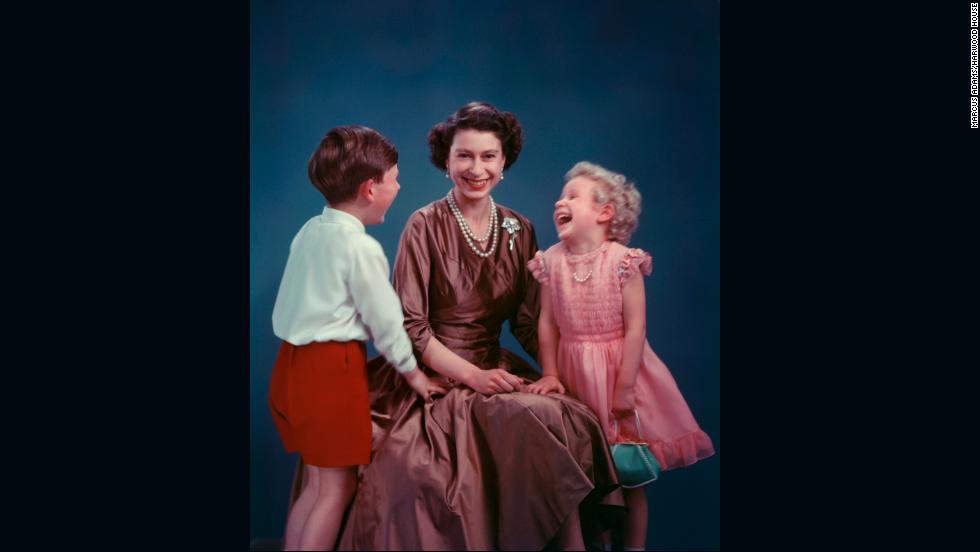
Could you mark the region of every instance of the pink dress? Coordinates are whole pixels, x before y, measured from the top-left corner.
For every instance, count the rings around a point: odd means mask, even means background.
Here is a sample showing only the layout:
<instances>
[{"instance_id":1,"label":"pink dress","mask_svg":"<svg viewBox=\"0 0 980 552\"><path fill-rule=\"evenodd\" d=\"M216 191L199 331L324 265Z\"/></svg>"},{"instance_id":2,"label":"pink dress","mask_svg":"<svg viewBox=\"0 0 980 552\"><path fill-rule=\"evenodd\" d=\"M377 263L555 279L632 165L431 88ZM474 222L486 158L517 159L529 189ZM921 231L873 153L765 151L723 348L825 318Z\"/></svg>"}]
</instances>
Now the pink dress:
<instances>
[{"instance_id":1,"label":"pink dress","mask_svg":"<svg viewBox=\"0 0 980 552\"><path fill-rule=\"evenodd\" d=\"M560 242L543 253L539 251L528 264L529 269L550 295L554 319L560 331L557 358L559 377L569 394L587 404L597 415L610 443L629 440L636 432L636 417L628 417L619 421L624 436L616 435L611 410L617 370L621 367L625 327L623 317L622 284L638 272L648 276L652 270L652 261L649 254L637 248L629 248L617 242L606 241L597 251L575 256ZM645 341L634 390L642 440L648 444L663 470L687 466L715 454L711 440L700 428L667 368Z\"/></svg>"}]
</instances>

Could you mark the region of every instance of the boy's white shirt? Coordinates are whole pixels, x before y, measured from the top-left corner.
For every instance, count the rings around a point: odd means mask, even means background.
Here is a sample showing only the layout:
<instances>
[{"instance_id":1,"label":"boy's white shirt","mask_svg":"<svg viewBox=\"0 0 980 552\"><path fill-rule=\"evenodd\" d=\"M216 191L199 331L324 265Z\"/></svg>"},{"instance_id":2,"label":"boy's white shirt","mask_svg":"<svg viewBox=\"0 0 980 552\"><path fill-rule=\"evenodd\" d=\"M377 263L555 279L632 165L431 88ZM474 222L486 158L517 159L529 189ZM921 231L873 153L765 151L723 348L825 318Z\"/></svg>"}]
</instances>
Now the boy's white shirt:
<instances>
[{"instance_id":1,"label":"boy's white shirt","mask_svg":"<svg viewBox=\"0 0 980 552\"><path fill-rule=\"evenodd\" d=\"M298 347L312 342L372 340L377 350L403 374L412 370L417 366L410 341L403 327L404 318L400 301L389 281L389 265L381 245L365 231L363 223L352 215L326 206L321 215L311 218L299 231L291 243L289 255L272 314L274 335Z\"/></svg>"}]
</instances>

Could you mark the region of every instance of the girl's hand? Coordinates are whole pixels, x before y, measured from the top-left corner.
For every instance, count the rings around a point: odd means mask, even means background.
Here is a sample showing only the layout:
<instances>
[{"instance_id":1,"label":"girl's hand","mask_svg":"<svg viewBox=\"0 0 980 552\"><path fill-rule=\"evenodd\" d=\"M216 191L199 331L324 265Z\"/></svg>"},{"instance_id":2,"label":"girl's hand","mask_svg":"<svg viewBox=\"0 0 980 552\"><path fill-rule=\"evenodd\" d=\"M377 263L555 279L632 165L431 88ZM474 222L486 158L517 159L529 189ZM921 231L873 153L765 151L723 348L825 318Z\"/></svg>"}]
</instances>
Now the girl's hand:
<instances>
[{"instance_id":1,"label":"girl's hand","mask_svg":"<svg viewBox=\"0 0 980 552\"><path fill-rule=\"evenodd\" d=\"M612 411L615 417L620 418L633 414L635 407L635 397L632 388L628 389L623 389L617 386L614 392L612 407Z\"/></svg>"},{"instance_id":2,"label":"girl's hand","mask_svg":"<svg viewBox=\"0 0 980 552\"><path fill-rule=\"evenodd\" d=\"M537 381L529 385L526 389L526 392L538 394L546 394L552 392L557 392L561 394L565 394L565 389L558 378L555 376L547 375L549 376L544 376Z\"/></svg>"},{"instance_id":3,"label":"girl's hand","mask_svg":"<svg viewBox=\"0 0 980 552\"><path fill-rule=\"evenodd\" d=\"M508 393L519 389L522 384L522 380L518 377L511 374L505 370L497 368L498 369L483 370L477 369L464 383L475 391L485 395L491 395L499 393Z\"/></svg>"},{"instance_id":4,"label":"girl's hand","mask_svg":"<svg viewBox=\"0 0 980 552\"><path fill-rule=\"evenodd\" d=\"M443 394L447 393L447 388L440 383L427 377L418 367L410 372L404 374L406 382L421 398L427 402L431 399L431 394Z\"/></svg>"}]
</instances>

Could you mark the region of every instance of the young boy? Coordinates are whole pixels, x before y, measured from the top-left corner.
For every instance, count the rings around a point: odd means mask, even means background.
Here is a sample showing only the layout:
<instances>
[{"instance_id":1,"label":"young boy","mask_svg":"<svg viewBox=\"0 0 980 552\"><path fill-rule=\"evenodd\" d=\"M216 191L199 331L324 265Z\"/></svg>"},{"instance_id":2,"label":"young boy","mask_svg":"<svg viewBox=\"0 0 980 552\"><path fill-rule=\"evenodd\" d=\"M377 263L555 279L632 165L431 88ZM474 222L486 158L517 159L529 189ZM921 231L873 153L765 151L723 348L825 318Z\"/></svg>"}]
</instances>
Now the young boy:
<instances>
[{"instance_id":1,"label":"young boy","mask_svg":"<svg viewBox=\"0 0 980 552\"><path fill-rule=\"evenodd\" d=\"M341 126L328 131L309 161L308 177L329 203L322 214L309 220L294 237L272 315L274 334L283 340L271 378L269 402L278 431L288 452L299 451L305 466L305 484L286 521L285 550L332 550L344 512L356 492L356 466L370 463L371 423L366 370L365 341L372 338L378 351L406 378L406 382L426 401L433 392L447 392L418 369L404 325L401 304L388 279L389 265L380 244L364 232L365 225L381 223L400 187L398 183L397 150L384 136L364 126Z\"/></svg>"}]
</instances>

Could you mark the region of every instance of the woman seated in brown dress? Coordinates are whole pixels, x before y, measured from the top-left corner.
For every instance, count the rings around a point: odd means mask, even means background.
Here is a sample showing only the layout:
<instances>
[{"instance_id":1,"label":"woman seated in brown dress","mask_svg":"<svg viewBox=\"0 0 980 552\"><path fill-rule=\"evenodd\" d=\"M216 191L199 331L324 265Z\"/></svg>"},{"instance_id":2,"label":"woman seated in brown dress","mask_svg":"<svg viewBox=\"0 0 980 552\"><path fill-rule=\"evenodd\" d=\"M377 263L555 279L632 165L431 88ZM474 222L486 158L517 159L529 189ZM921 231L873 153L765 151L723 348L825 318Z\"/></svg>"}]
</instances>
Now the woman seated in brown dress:
<instances>
[{"instance_id":1,"label":"woman seated in brown dress","mask_svg":"<svg viewBox=\"0 0 980 552\"><path fill-rule=\"evenodd\" d=\"M452 389L445 395L423 403L380 356L368 364L373 422L372 463L363 469L360 485L337 547L343 550L539 550L557 542L567 549L584 549L584 542L597 543L599 533L622 512L623 500L602 428L594 414L582 403L560 394L540 395L523 392L525 386L540 377L523 359L498 345L504 320L529 355L537 357L538 286L525 265L538 251L534 229L524 216L493 201L490 193L521 152L523 133L515 116L485 103L470 103L430 131L431 160L454 184L447 195L412 214L401 236L394 266L394 286L402 301L406 328L420 363L430 376L445 378Z\"/></svg>"}]
</instances>

